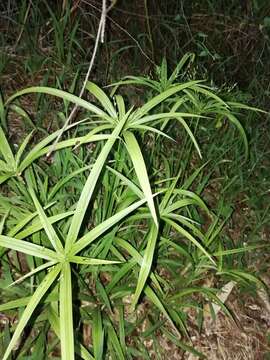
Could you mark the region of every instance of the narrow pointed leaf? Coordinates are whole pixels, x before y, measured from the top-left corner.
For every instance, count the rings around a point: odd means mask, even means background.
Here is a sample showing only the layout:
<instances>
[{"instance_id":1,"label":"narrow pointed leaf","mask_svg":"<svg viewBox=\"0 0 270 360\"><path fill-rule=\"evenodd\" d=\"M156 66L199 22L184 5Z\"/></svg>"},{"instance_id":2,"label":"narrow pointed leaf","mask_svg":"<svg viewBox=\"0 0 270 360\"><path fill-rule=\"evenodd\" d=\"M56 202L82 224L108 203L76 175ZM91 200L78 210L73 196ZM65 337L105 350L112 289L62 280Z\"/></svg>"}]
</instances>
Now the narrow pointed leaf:
<instances>
[{"instance_id":1,"label":"narrow pointed leaf","mask_svg":"<svg viewBox=\"0 0 270 360\"><path fill-rule=\"evenodd\" d=\"M171 317L160 299L159 298L157 294L155 293L151 287L147 285L144 290L144 291L146 295L154 304L161 312L164 316L169 322L171 324L178 336L181 336Z\"/></svg>"},{"instance_id":2,"label":"narrow pointed leaf","mask_svg":"<svg viewBox=\"0 0 270 360\"><path fill-rule=\"evenodd\" d=\"M108 166L106 166L108 170L112 172L114 174L126 185L140 198L142 199L144 196L143 192L139 189L139 187L132 182L132 181L116 170Z\"/></svg>"},{"instance_id":3,"label":"narrow pointed leaf","mask_svg":"<svg viewBox=\"0 0 270 360\"><path fill-rule=\"evenodd\" d=\"M36 159L46 153L47 152L44 153L44 148L54 140L59 134L62 130L63 129L60 129L51 134L44 139L42 140L31 149L19 165L19 171L21 172L25 169ZM74 127L75 127L83 121L79 121L68 126L65 130L66 131Z\"/></svg>"},{"instance_id":4,"label":"narrow pointed leaf","mask_svg":"<svg viewBox=\"0 0 270 360\"><path fill-rule=\"evenodd\" d=\"M188 118L204 118L204 116L199 115L191 113L175 112L171 112L173 111L166 113L161 113L150 115L145 116L138 119L135 118L134 120L130 122L130 126L136 128L136 125L142 125L150 122L150 123L155 121L162 120L170 120L170 119L187 117Z\"/></svg>"},{"instance_id":5,"label":"narrow pointed leaf","mask_svg":"<svg viewBox=\"0 0 270 360\"><path fill-rule=\"evenodd\" d=\"M74 360L74 342L73 323L72 300L72 290L71 273L70 264L66 262L62 265L62 269L60 279L60 291L59 295L60 305L60 328L61 350L61 356L62 360Z\"/></svg>"},{"instance_id":6,"label":"narrow pointed leaf","mask_svg":"<svg viewBox=\"0 0 270 360\"><path fill-rule=\"evenodd\" d=\"M18 167L21 157L25 149L31 138L33 134L34 130L30 132L26 137L20 146L20 147L15 156L16 166Z\"/></svg>"},{"instance_id":7,"label":"narrow pointed leaf","mask_svg":"<svg viewBox=\"0 0 270 360\"><path fill-rule=\"evenodd\" d=\"M153 196L145 163L142 155L141 150L135 137L131 132L127 131L124 134L124 138L128 152L131 158L138 179L145 197L147 199L147 203L155 224L158 228L158 221L154 203Z\"/></svg>"},{"instance_id":8,"label":"narrow pointed leaf","mask_svg":"<svg viewBox=\"0 0 270 360\"><path fill-rule=\"evenodd\" d=\"M120 211L111 217L100 224L98 225L74 244L71 249L72 255L75 255L91 243L97 238L113 226L123 219L129 214L146 202L146 200L144 199L138 201L121 211Z\"/></svg>"},{"instance_id":9,"label":"narrow pointed leaf","mask_svg":"<svg viewBox=\"0 0 270 360\"><path fill-rule=\"evenodd\" d=\"M183 118L177 118L177 119L181 124L184 128L188 134L190 138L193 143L195 148L197 151L200 158L202 159L202 156L200 148L197 141L190 128L186 122Z\"/></svg>"},{"instance_id":10,"label":"narrow pointed leaf","mask_svg":"<svg viewBox=\"0 0 270 360\"><path fill-rule=\"evenodd\" d=\"M56 265L46 276L35 291L31 297L28 304L21 317L15 331L2 359L3 360L7 360L22 333L30 318L42 298L46 293L52 284L55 280L59 273L61 268L60 265Z\"/></svg>"},{"instance_id":11,"label":"narrow pointed leaf","mask_svg":"<svg viewBox=\"0 0 270 360\"><path fill-rule=\"evenodd\" d=\"M43 225L41 223L39 219L35 220L34 222L33 220L33 224L28 226L26 229L21 231L16 234L16 231L15 234L17 239L23 239L43 229ZM73 215L74 213L74 211L70 211L62 214L59 214L49 217L48 220L50 223L51 224L55 223ZM24 220L27 221L28 219Z\"/></svg>"},{"instance_id":12,"label":"narrow pointed leaf","mask_svg":"<svg viewBox=\"0 0 270 360\"><path fill-rule=\"evenodd\" d=\"M110 137L107 141L93 166L93 167L83 189L74 214L69 231L67 236L66 243L66 250L67 252L71 249L72 245L77 239L84 216L90 201L100 174L106 161L107 157L111 150L125 123L127 119L123 118L112 133Z\"/></svg>"},{"instance_id":13,"label":"narrow pointed leaf","mask_svg":"<svg viewBox=\"0 0 270 360\"><path fill-rule=\"evenodd\" d=\"M129 253L137 263L141 266L142 266L143 260L143 256L130 244L126 241L122 239L118 238L116 238L115 241L115 243L119 245ZM162 288L161 288L156 276L154 272L150 272L149 276L151 280L160 293L162 293ZM127 266L127 269L129 265L126 264L123 266ZM110 290L111 289L110 284L108 286ZM131 267L133 267L134 266L129 263Z\"/></svg>"},{"instance_id":14,"label":"narrow pointed leaf","mask_svg":"<svg viewBox=\"0 0 270 360\"><path fill-rule=\"evenodd\" d=\"M153 224L152 223L149 233L147 237L147 246L145 252L143 256L143 261L142 261L136 288L134 296L132 303L132 306L135 307L144 288L148 277L151 271L152 264L158 233L158 228Z\"/></svg>"},{"instance_id":15,"label":"narrow pointed leaf","mask_svg":"<svg viewBox=\"0 0 270 360\"><path fill-rule=\"evenodd\" d=\"M9 302L0 305L0 312L18 308L25 307L29 302L31 298L31 296L27 296L29 297L25 297L18 299L9 301ZM50 294L44 298L44 302L43 300L43 298L41 302L44 303L49 303L54 301L58 301L58 294L52 293Z\"/></svg>"},{"instance_id":16,"label":"narrow pointed leaf","mask_svg":"<svg viewBox=\"0 0 270 360\"><path fill-rule=\"evenodd\" d=\"M60 340L60 323L59 318L54 310L50 307L49 311L48 312L48 319L52 328L54 332ZM81 357L85 360L95 360L94 358L82 344L78 342L76 342L75 345L75 353Z\"/></svg>"},{"instance_id":17,"label":"narrow pointed leaf","mask_svg":"<svg viewBox=\"0 0 270 360\"><path fill-rule=\"evenodd\" d=\"M6 163L10 164L12 166L10 167L14 167L15 170L15 160L12 151L10 147L7 139L1 126L0 127L0 153L1 153L3 158L5 159Z\"/></svg>"},{"instance_id":18,"label":"narrow pointed leaf","mask_svg":"<svg viewBox=\"0 0 270 360\"><path fill-rule=\"evenodd\" d=\"M23 276L18 279L12 283L7 286L9 287L14 286L14 285L23 281L29 277L33 276L35 274L52 266L56 264L56 261L51 261L49 262L48 262L39 266Z\"/></svg>"},{"instance_id":19,"label":"narrow pointed leaf","mask_svg":"<svg viewBox=\"0 0 270 360\"><path fill-rule=\"evenodd\" d=\"M6 220L9 214L9 211L7 211L2 218L0 222L0 235L2 235Z\"/></svg>"},{"instance_id":20,"label":"narrow pointed leaf","mask_svg":"<svg viewBox=\"0 0 270 360\"><path fill-rule=\"evenodd\" d=\"M102 360L103 358L104 335L104 331L102 321L101 311L98 308L94 310L93 317L93 332L92 330L94 354L95 360Z\"/></svg>"},{"instance_id":21,"label":"narrow pointed leaf","mask_svg":"<svg viewBox=\"0 0 270 360\"><path fill-rule=\"evenodd\" d=\"M181 91L186 88L192 87L198 84L202 81L191 81L178 85L174 86L165 91L153 98L140 108L138 113L138 117L141 117L169 97Z\"/></svg>"},{"instance_id":22,"label":"narrow pointed leaf","mask_svg":"<svg viewBox=\"0 0 270 360\"><path fill-rule=\"evenodd\" d=\"M13 95L6 101L6 105L10 103L16 98L23 95L31 93L41 93L50 95L62 98L64 100L69 101L76 104L81 107L94 113L98 115L106 115L102 110L83 99L79 97L69 93L65 91L50 87L38 86L36 87L30 87L17 92Z\"/></svg>"},{"instance_id":23,"label":"narrow pointed leaf","mask_svg":"<svg viewBox=\"0 0 270 360\"><path fill-rule=\"evenodd\" d=\"M51 243L54 248L58 253L62 253L63 249L63 247L60 240L55 231L51 223L45 213L38 200L32 187L29 187L29 192L32 198L36 208L42 225Z\"/></svg>"},{"instance_id":24,"label":"narrow pointed leaf","mask_svg":"<svg viewBox=\"0 0 270 360\"><path fill-rule=\"evenodd\" d=\"M117 359L121 360L125 360L126 358L124 355L123 349L122 348L117 334L113 326L109 320L106 326L108 333L109 340L110 340L113 347L117 356Z\"/></svg>"},{"instance_id":25,"label":"narrow pointed leaf","mask_svg":"<svg viewBox=\"0 0 270 360\"><path fill-rule=\"evenodd\" d=\"M179 74L183 67L187 62L192 63L190 62L194 62L195 56L195 54L193 53L187 53L183 55L183 56L175 68L173 72L169 78L168 80L171 84L172 83L176 80L179 75Z\"/></svg>"},{"instance_id":26,"label":"narrow pointed leaf","mask_svg":"<svg viewBox=\"0 0 270 360\"><path fill-rule=\"evenodd\" d=\"M216 264L214 260L204 247L186 230L175 222L170 219L166 217L164 217L164 220L170 225L177 231L190 241L207 256L214 265Z\"/></svg>"},{"instance_id":27,"label":"narrow pointed leaf","mask_svg":"<svg viewBox=\"0 0 270 360\"><path fill-rule=\"evenodd\" d=\"M14 238L2 235L0 235L0 246L2 246L6 248L14 250L30 255L42 258L48 260L54 260L59 261L60 257L53 251L44 247Z\"/></svg>"},{"instance_id":28,"label":"narrow pointed leaf","mask_svg":"<svg viewBox=\"0 0 270 360\"><path fill-rule=\"evenodd\" d=\"M116 112L109 98L102 89L92 82L88 81L86 85L86 89L97 98L97 99L102 105L104 109L105 110L109 113L111 117L116 118L117 116Z\"/></svg>"},{"instance_id":29,"label":"narrow pointed leaf","mask_svg":"<svg viewBox=\"0 0 270 360\"><path fill-rule=\"evenodd\" d=\"M117 264L121 263L120 261L116 261L99 259L89 258L81 256L69 256L68 259L71 262L83 265L104 265L113 264Z\"/></svg>"},{"instance_id":30,"label":"narrow pointed leaf","mask_svg":"<svg viewBox=\"0 0 270 360\"><path fill-rule=\"evenodd\" d=\"M7 235L11 237L13 237L22 229L32 220L38 215L37 212L35 212L25 216L22 220L18 222L16 226L15 226L9 231ZM55 202L52 202L44 207L44 209L47 209L55 204Z\"/></svg>"}]
</instances>

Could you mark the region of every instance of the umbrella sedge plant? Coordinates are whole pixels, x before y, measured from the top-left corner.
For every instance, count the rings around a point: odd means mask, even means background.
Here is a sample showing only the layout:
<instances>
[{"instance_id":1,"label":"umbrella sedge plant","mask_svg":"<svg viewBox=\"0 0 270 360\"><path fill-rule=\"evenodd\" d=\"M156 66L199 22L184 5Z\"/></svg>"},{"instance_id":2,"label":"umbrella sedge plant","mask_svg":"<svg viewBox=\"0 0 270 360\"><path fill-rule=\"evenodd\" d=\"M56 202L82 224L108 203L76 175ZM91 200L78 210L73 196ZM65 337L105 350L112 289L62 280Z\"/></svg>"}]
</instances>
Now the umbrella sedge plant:
<instances>
[{"instance_id":1,"label":"umbrella sedge plant","mask_svg":"<svg viewBox=\"0 0 270 360\"><path fill-rule=\"evenodd\" d=\"M76 169L52 186L48 178L43 183L40 169L40 159L50 150L50 145L59 134L59 130L30 147L31 132L23 141L16 154L1 126L0 131L1 172L0 181L8 189L21 192L21 201L33 208L33 213L21 211L17 215L17 221L10 222L10 206L1 207L2 215L0 242L2 258L10 250L27 256L30 271L10 284L16 286L27 279L33 282L31 293L16 300L12 300L0 306L1 311L24 307L3 356L3 360L8 359L37 308L42 306L50 326L60 339L62 360L73 360L76 353L84 359L101 359L110 351L117 354L117 358L124 359L132 354L125 341L126 322L120 317L119 338L110 316L113 311L113 304L125 295L132 295L131 309L135 308L142 297L146 296L170 324L173 332L168 334L180 347L201 356L196 350L181 341L181 332L188 335L182 316L174 305L180 297L200 290L190 288L166 300L166 290L171 286L155 271L154 256L159 247L171 245L194 264L194 259L203 263L202 268L211 267L218 270L217 261L211 247L212 239L211 234L204 235L189 214L188 207L199 207L209 214L209 210L199 196L185 187L178 186L178 176L170 174L162 180L168 187L154 182L145 161L146 155L139 137L150 132L160 141L164 137L173 140L165 131L169 122L175 121L183 127L200 155L199 145L188 123L193 121L210 120L217 115L224 116L238 127L246 144L245 133L229 106L200 81L187 82L171 84L138 108L128 108L122 96L116 94L111 100L97 84L88 82L86 89L96 100L99 106L62 90L48 87L32 87L19 91L5 101L1 100L0 107L1 123L6 124L7 113L19 97L28 94L46 94L62 98L64 102L77 104L91 118L90 129L84 136L71 136L71 130L84 124L80 121L67 127L69 137L57 144L54 151L67 153L70 147L83 147L87 144L95 143L94 160L91 164L86 161L77 162ZM76 272L80 282L84 283L83 275L88 272L93 273L98 296L108 311L107 313L98 306L91 310L92 338L92 350L88 349L83 345L74 331L74 288ZM67 209L64 201L61 206L54 207L68 183L83 173L84 182L75 201ZM137 279L134 288L118 289L118 282L136 268ZM118 269L111 278L111 282L104 287L98 275L101 268ZM229 310L219 300L214 291L204 289L203 295L220 306L230 316ZM170 239L172 230L185 240L189 246L174 246ZM201 104L197 100L202 95L206 105L201 112ZM43 172L50 172L52 165L43 165ZM81 318L88 318L80 309ZM139 224L143 225L143 231L139 232ZM138 243L136 232L142 240ZM68 197L68 191L61 196Z\"/></svg>"}]
</instances>

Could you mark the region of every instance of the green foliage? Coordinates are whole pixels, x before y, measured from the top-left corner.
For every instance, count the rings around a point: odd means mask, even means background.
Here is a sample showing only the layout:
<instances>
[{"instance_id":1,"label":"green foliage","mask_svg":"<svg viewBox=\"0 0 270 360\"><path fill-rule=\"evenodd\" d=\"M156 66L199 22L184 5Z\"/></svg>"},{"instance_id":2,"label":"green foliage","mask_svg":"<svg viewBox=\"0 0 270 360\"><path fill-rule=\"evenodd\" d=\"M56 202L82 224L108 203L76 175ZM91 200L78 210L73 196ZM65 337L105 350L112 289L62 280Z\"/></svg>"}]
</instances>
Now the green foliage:
<instances>
[{"instance_id":1,"label":"green foliage","mask_svg":"<svg viewBox=\"0 0 270 360\"><path fill-rule=\"evenodd\" d=\"M149 325L143 336L152 338L157 330L182 349L203 358L191 345L185 344L188 340L187 317L184 309L192 303L199 313L205 301L218 304L227 315L234 318L217 295L218 289L201 285L202 279L211 276L264 286L257 278L244 270L233 267L233 256L251 249L242 247L227 250L220 233L231 212L216 214L210 210L200 196L207 183L207 164L199 164L191 174L187 174L187 167L193 154L192 145L202 157L195 132L200 123L214 125L222 118L236 126L247 151L246 135L234 111L245 107L235 102L225 102L200 81L177 82L182 67L193 55L187 54L169 77L165 59L157 71L158 80L130 77L116 85L136 84L150 87L149 99L140 107L134 108L119 94L110 99L98 85L89 82L86 88L98 104L91 103L62 90L44 86L27 88L1 102L1 127L0 136L1 170L0 179L5 188L1 195L0 213L2 217L0 241L3 276L1 280L1 297L6 302L0 305L0 310L14 313L15 308L20 314L16 328L5 328L3 334L5 345L4 360L8 358L29 323L34 323L41 334L36 346L44 347L44 337L51 329L61 341L61 359L74 359L76 354L85 359L102 359L110 356L119 359L131 358L138 355L146 358L147 351L139 340L129 343L127 338L144 320ZM48 94L62 99L78 105L88 120L76 122L67 128L65 139L58 143L52 163L45 162L44 158L60 129L34 144L30 143L34 132L26 136L16 153L5 132L7 112L14 107L16 99L27 94ZM172 145L170 126L183 128L188 136L181 133L187 143L180 154L163 155L165 143ZM92 330L91 347L79 335L80 327L90 325ZM150 313L137 318L137 306L146 302L153 304ZM58 343L56 343L46 345L46 357ZM26 345L19 350L28 355L30 347ZM202 227L205 217L210 223L206 230ZM46 324L46 333L40 329L40 321ZM7 270L11 264L15 271L11 273ZM155 145L149 145L148 140L152 138ZM166 269L168 276L162 275L162 269ZM196 303L193 299L194 294L199 294ZM103 279L109 276L109 282Z\"/></svg>"}]
</instances>

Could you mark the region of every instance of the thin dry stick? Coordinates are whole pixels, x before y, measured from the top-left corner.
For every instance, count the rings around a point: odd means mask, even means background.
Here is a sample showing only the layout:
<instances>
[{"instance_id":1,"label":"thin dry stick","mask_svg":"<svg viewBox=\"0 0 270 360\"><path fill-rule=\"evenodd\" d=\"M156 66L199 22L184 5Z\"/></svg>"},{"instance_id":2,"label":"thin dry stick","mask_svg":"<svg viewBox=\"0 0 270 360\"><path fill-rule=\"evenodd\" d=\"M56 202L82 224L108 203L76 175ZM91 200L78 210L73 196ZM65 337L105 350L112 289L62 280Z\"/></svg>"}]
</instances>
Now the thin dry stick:
<instances>
[{"instance_id":1,"label":"thin dry stick","mask_svg":"<svg viewBox=\"0 0 270 360\"><path fill-rule=\"evenodd\" d=\"M22 27L17 39L14 46L14 51L15 51L21 39L22 35L24 31L25 25L28 18L28 17L32 3L32 0L29 0L28 7L27 7L23 21Z\"/></svg>"},{"instance_id":2,"label":"thin dry stick","mask_svg":"<svg viewBox=\"0 0 270 360\"><path fill-rule=\"evenodd\" d=\"M124 28L115 21L109 16L107 14L106 18L108 19L117 27L123 32L130 38L134 41L139 50L145 58L146 58L154 65L156 65L154 61L148 56L142 48L139 42ZM97 7L86 0L82 0L82 3L84 3L99 11L100 11ZM113 2L109 8L110 9L113 7L116 2L117 1ZM108 14L108 11L107 12Z\"/></svg>"},{"instance_id":3,"label":"thin dry stick","mask_svg":"<svg viewBox=\"0 0 270 360\"><path fill-rule=\"evenodd\" d=\"M94 63L98 47L99 41L103 42L104 41L104 37L106 18L107 11L106 4L106 0L102 0L102 10L98 29L96 38L93 52L89 65L87 73L85 77L83 85L79 94L79 98L81 98L83 94L88 80ZM56 146L63 133L72 119L78 108L78 106L76 103L71 112L57 137L46 156L50 157L51 153L54 152Z\"/></svg>"}]
</instances>

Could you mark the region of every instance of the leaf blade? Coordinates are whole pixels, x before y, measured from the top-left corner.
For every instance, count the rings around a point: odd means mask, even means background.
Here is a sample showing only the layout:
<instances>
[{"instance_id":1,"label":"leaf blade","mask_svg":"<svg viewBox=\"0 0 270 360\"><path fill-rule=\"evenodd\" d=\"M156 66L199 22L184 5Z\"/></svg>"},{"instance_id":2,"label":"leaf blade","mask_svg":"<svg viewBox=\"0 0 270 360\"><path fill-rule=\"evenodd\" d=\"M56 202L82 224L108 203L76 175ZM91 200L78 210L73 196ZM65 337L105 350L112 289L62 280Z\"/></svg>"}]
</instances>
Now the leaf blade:
<instances>
[{"instance_id":1,"label":"leaf blade","mask_svg":"<svg viewBox=\"0 0 270 360\"><path fill-rule=\"evenodd\" d=\"M23 330L41 299L55 280L59 273L61 268L59 265L56 265L46 276L31 297L27 306L26 307L13 335L11 340L6 350L2 360L7 360L12 350L16 344Z\"/></svg>"},{"instance_id":2,"label":"leaf blade","mask_svg":"<svg viewBox=\"0 0 270 360\"><path fill-rule=\"evenodd\" d=\"M66 261L62 266L60 281L60 291L59 295L60 307L60 328L61 350L61 358L64 360L74 360L74 342L73 325L72 302L72 292L71 273L70 264Z\"/></svg>"}]
</instances>

